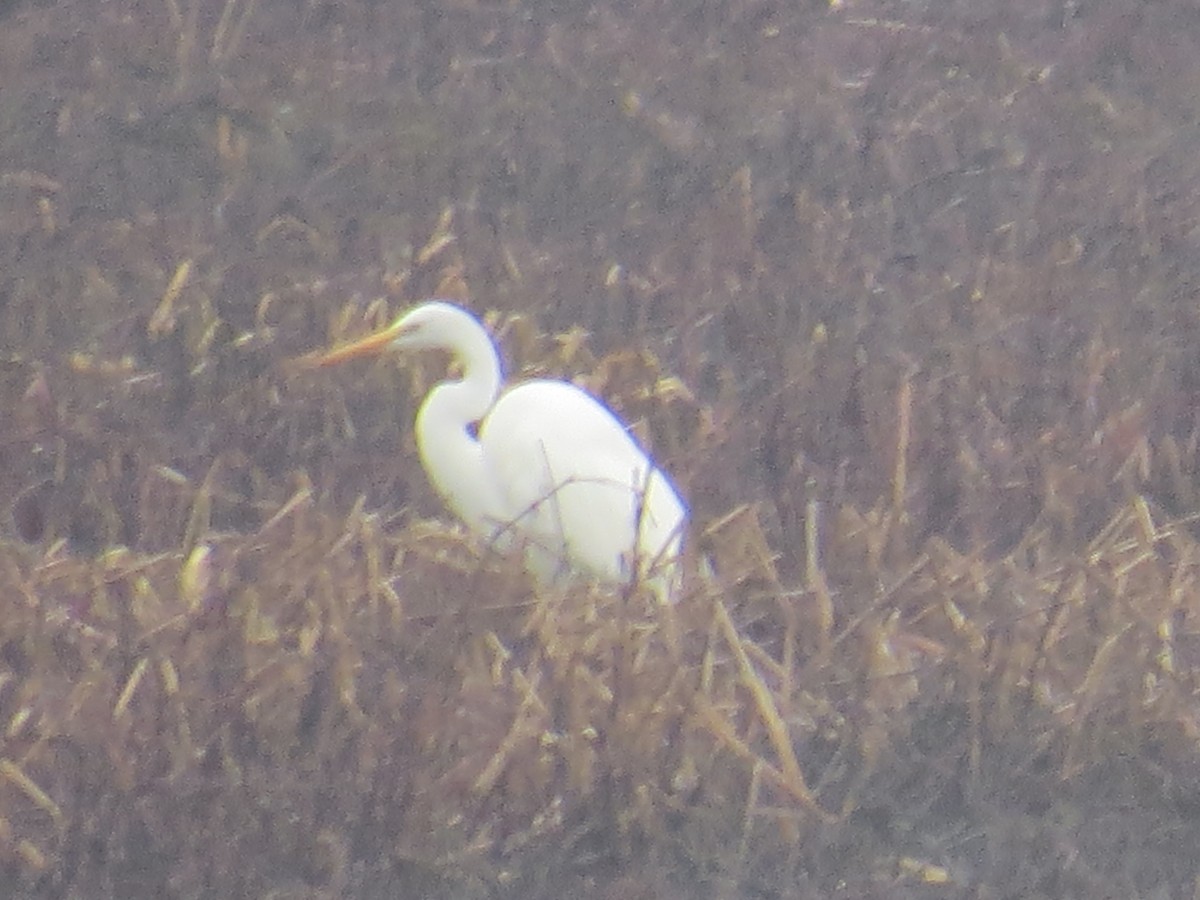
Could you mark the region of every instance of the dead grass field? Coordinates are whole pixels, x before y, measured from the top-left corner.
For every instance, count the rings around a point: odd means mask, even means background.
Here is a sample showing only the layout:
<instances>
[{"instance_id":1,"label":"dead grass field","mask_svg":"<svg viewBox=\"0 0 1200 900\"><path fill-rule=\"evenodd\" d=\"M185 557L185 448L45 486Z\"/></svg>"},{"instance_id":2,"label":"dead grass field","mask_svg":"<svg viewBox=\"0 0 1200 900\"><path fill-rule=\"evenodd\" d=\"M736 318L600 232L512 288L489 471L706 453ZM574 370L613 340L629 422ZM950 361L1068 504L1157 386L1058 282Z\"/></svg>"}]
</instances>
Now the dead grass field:
<instances>
[{"instance_id":1,"label":"dead grass field","mask_svg":"<svg viewBox=\"0 0 1200 900\"><path fill-rule=\"evenodd\" d=\"M1185 0L1144 3L660 0L615 3L323 0L0 0L0 897L764 898L1187 898L1200 896L1200 406L1200 154L1200 13ZM536 593L517 565L478 548L447 520L416 462L410 419L443 360L297 374L286 361L388 320L409 303L437 294L486 312L514 373L572 377L607 399L675 475L693 508L692 546L717 568L672 609L582 586Z\"/></svg>"}]
</instances>

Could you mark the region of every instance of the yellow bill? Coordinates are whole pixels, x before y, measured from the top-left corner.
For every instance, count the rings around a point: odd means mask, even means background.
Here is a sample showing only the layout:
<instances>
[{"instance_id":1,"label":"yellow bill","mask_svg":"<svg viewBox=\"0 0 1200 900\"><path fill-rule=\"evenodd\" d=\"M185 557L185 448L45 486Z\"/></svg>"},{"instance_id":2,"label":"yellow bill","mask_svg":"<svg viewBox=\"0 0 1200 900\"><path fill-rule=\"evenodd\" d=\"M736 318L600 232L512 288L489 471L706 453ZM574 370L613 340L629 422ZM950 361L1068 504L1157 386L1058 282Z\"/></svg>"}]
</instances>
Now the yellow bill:
<instances>
[{"instance_id":1,"label":"yellow bill","mask_svg":"<svg viewBox=\"0 0 1200 900\"><path fill-rule=\"evenodd\" d=\"M296 359L294 363L303 368L315 368L331 366L352 360L376 356L386 351L389 347L404 331L397 322L381 330L333 348L329 351L312 353Z\"/></svg>"}]
</instances>

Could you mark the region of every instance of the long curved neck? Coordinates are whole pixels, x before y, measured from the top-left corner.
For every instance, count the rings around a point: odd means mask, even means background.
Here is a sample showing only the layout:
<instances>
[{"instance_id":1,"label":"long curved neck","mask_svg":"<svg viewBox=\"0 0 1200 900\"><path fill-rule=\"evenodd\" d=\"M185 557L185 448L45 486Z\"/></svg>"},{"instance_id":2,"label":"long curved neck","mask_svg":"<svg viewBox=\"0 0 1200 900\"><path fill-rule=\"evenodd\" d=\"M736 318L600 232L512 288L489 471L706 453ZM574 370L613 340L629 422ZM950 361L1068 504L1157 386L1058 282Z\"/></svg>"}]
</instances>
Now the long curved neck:
<instances>
[{"instance_id":1,"label":"long curved neck","mask_svg":"<svg viewBox=\"0 0 1200 900\"><path fill-rule=\"evenodd\" d=\"M418 448L424 466L435 488L451 508L470 528L488 538L493 534L499 521L499 498L492 477L486 472L482 449L471 428L485 417L498 396L502 375L497 354L487 334L481 330L477 333L472 332L456 350L463 372L461 379L443 382L430 391L417 414L416 429Z\"/></svg>"}]
</instances>

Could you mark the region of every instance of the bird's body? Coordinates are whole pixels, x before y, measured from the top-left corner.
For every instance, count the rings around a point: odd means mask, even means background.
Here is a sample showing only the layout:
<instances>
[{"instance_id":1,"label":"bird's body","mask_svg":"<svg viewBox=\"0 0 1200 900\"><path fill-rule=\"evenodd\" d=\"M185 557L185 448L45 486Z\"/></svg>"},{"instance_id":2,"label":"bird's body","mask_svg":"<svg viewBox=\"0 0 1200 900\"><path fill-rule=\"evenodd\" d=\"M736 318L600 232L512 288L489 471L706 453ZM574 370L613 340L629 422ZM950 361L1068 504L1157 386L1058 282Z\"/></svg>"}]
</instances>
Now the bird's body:
<instances>
[{"instance_id":1,"label":"bird's body","mask_svg":"<svg viewBox=\"0 0 1200 900\"><path fill-rule=\"evenodd\" d=\"M572 567L611 582L627 582L633 575L632 559L639 559L638 576L665 587L664 579L654 574L676 566L686 511L673 488L612 414L587 393L567 382L539 380L523 383L502 394L482 425L479 437L485 463L504 493L505 513L519 538L527 542L526 551L532 570L544 580L556 578Z\"/></svg>"},{"instance_id":2,"label":"bird's body","mask_svg":"<svg viewBox=\"0 0 1200 900\"><path fill-rule=\"evenodd\" d=\"M462 366L462 378L435 385L422 404L416 419L417 444L425 470L444 502L475 532L502 550L522 549L532 575L546 583L574 571L614 585L644 580L663 601L678 591L680 550L687 512L675 489L605 405L570 382L541 379L525 381L501 391L502 374L495 346L480 322L466 310L442 301L430 301L411 310L382 332L325 355L318 361L325 365L388 349L441 349L451 352Z\"/></svg>"}]
</instances>

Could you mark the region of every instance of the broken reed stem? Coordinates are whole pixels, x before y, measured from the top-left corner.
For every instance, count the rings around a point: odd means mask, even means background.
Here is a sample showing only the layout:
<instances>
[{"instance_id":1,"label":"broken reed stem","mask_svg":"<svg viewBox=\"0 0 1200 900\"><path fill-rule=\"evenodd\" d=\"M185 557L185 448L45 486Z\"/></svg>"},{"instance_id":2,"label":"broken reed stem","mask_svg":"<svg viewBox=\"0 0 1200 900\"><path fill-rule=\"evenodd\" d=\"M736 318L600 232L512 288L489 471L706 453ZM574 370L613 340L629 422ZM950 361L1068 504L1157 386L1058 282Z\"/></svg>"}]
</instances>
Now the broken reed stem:
<instances>
[{"instance_id":1,"label":"broken reed stem","mask_svg":"<svg viewBox=\"0 0 1200 900\"><path fill-rule=\"evenodd\" d=\"M1072 730L1064 758L1062 778L1065 782L1078 774L1085 767L1078 760L1083 733L1086 722L1098 700L1100 686L1104 673L1108 669L1111 656L1125 634L1131 630L1133 623L1129 622L1110 635L1098 649L1077 692L1079 699L1076 707Z\"/></svg>"},{"instance_id":2,"label":"broken reed stem","mask_svg":"<svg viewBox=\"0 0 1200 900\"><path fill-rule=\"evenodd\" d=\"M912 383L910 374L906 373L902 379L897 400L897 442L892 483L892 506L898 517L900 522L906 521L905 502L907 483L907 462L911 436Z\"/></svg>"},{"instance_id":3,"label":"broken reed stem","mask_svg":"<svg viewBox=\"0 0 1200 900\"><path fill-rule=\"evenodd\" d=\"M533 712L545 714L545 706L537 695L538 678L536 674L532 680L526 679L518 670L514 675L514 684L521 689L523 696L508 732L472 785L473 792L478 795L484 795L490 792L499 780L514 753L524 740L536 736L536 729L530 729L530 722L534 719Z\"/></svg>"},{"instance_id":4,"label":"broken reed stem","mask_svg":"<svg viewBox=\"0 0 1200 900\"><path fill-rule=\"evenodd\" d=\"M838 822L838 816L824 809L811 794L803 783L798 784L787 777L782 771L765 760L738 736L727 718L706 699L697 698L695 708L704 726L737 756L751 765L752 769L775 788L790 796L804 808L812 811L824 822L831 824Z\"/></svg>"},{"instance_id":5,"label":"broken reed stem","mask_svg":"<svg viewBox=\"0 0 1200 900\"><path fill-rule=\"evenodd\" d=\"M213 35L210 47L210 61L218 67L235 55L243 39L248 21L254 15L258 0L248 0L238 16L235 12L239 0L227 0Z\"/></svg>"},{"instance_id":6,"label":"broken reed stem","mask_svg":"<svg viewBox=\"0 0 1200 900\"><path fill-rule=\"evenodd\" d=\"M820 546L820 513L822 504L814 498L808 500L805 527L806 553L806 584L815 601L817 624L817 652L820 661L825 661L830 648L834 617L832 594L825 578L821 563Z\"/></svg>"},{"instance_id":7,"label":"broken reed stem","mask_svg":"<svg viewBox=\"0 0 1200 900\"><path fill-rule=\"evenodd\" d=\"M60 806L35 782L24 771L18 764L8 759L0 759L0 775L18 788L38 807L48 814L57 826L62 826L64 817Z\"/></svg>"},{"instance_id":8,"label":"broken reed stem","mask_svg":"<svg viewBox=\"0 0 1200 900\"><path fill-rule=\"evenodd\" d=\"M737 662L741 681L750 693L759 716L767 730L770 741L779 760L780 769L776 769L764 761L738 737L726 719L706 701L699 701L697 707L709 728L739 755L749 760L762 763L763 773L806 808L814 812L826 822L837 822L838 816L825 810L811 793L796 758L788 727L782 718L767 686L759 677L751 662L723 603L718 598L714 604L716 622L723 638L732 651Z\"/></svg>"}]
</instances>

